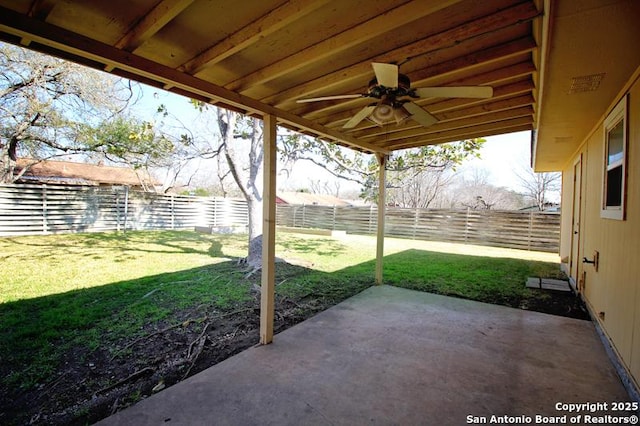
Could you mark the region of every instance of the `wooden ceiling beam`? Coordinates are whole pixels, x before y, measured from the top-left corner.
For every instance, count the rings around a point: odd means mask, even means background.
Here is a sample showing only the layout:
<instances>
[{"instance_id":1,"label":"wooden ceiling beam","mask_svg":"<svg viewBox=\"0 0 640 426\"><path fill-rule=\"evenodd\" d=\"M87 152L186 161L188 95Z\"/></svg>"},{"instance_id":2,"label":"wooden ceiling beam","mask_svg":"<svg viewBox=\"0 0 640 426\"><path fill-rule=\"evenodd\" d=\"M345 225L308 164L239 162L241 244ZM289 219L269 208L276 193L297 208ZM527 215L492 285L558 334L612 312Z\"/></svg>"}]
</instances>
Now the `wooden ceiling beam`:
<instances>
[{"instance_id":1,"label":"wooden ceiling beam","mask_svg":"<svg viewBox=\"0 0 640 426\"><path fill-rule=\"evenodd\" d=\"M449 74L459 74L474 68L480 67L495 63L502 62L533 51L536 47L535 41L530 37L524 37L493 47L484 49L433 65L424 68L411 73L412 80L419 84L423 84L436 77L440 78Z\"/></svg>"},{"instance_id":2,"label":"wooden ceiling beam","mask_svg":"<svg viewBox=\"0 0 640 426\"><path fill-rule=\"evenodd\" d=\"M292 69L299 69L325 60L329 57L340 53L359 44L366 42L382 34L392 31L420 18L436 12L461 0L443 0L436 2L409 2L388 11L325 40L319 42L290 56L249 74L226 85L228 89L241 92L246 90L255 85L263 84L287 74Z\"/></svg>"},{"instance_id":3,"label":"wooden ceiling beam","mask_svg":"<svg viewBox=\"0 0 640 426\"><path fill-rule=\"evenodd\" d=\"M534 89L534 85L531 80L527 80L499 87L494 90L494 96L491 100L495 101L521 95L531 94L532 90ZM358 128L358 131L349 133L358 138L372 137L381 133L384 131L378 126L372 126L367 128L364 127ZM451 108L438 109L438 104L431 104L436 108L429 108L435 116L439 112ZM488 100L483 100L478 103L486 103ZM473 105L466 104L467 108Z\"/></svg>"},{"instance_id":4,"label":"wooden ceiling beam","mask_svg":"<svg viewBox=\"0 0 640 426\"><path fill-rule=\"evenodd\" d=\"M55 1L51 0L33 0L27 12L27 16L43 21L46 21L49 15L55 7ZM20 39L20 45L27 47L29 46L32 40L24 37Z\"/></svg>"},{"instance_id":5,"label":"wooden ceiling beam","mask_svg":"<svg viewBox=\"0 0 640 426\"><path fill-rule=\"evenodd\" d=\"M472 125L460 120L469 120L468 123L478 124L484 120L490 120L492 116L488 114L501 114L519 116L534 108L530 105L518 106L513 107L512 103L506 103L507 108L505 109L505 103L497 103L495 99L493 105L488 108L487 114L478 114L476 109L470 110L476 114L469 117L461 116L452 120L441 120L437 123L428 129L447 127L451 127ZM395 140L395 134L409 129L418 129L423 128L418 125L397 129L392 126L381 127L373 124L366 127L362 127L358 129L359 131L350 134L360 140L366 140L370 138L376 138L383 135L388 138L390 133ZM521 94L530 94L531 90L516 91L510 96ZM515 84L515 86L525 87L525 84ZM437 113L433 113L437 118L439 118Z\"/></svg>"},{"instance_id":6,"label":"wooden ceiling beam","mask_svg":"<svg viewBox=\"0 0 640 426\"><path fill-rule=\"evenodd\" d=\"M458 98L442 100L425 104L420 101L416 102L421 106L437 114L441 114L450 111L459 110L462 108L470 108L474 106L505 99L520 95L531 94L535 87L530 75L525 74L524 77L529 79L524 81L516 81L512 83L508 83L494 88L494 96L490 99L468 99ZM524 76L515 76L511 80L516 80Z\"/></svg>"},{"instance_id":7,"label":"wooden ceiling beam","mask_svg":"<svg viewBox=\"0 0 640 426\"><path fill-rule=\"evenodd\" d=\"M467 23L428 37L403 47L396 48L374 59L378 62L395 62L402 58L412 58L459 44L465 41L521 22L528 19L533 19L539 12L532 3L526 2L515 6ZM287 73L289 69L302 67L326 58L327 44L332 43L333 50L346 49L378 35L394 29L387 24L384 14L324 42L320 43L281 61L257 71L226 86L233 90L244 90L253 85L262 84ZM412 20L425 16L426 12L433 13L425 8L423 3L415 2L424 8ZM365 70L362 63L359 67L361 73L371 73L370 63ZM364 36L359 41L356 37L356 29L359 33L364 31ZM377 23L381 18L385 25L374 25L373 20ZM350 39L352 31L355 36ZM344 71L339 73L344 76Z\"/></svg>"},{"instance_id":8,"label":"wooden ceiling beam","mask_svg":"<svg viewBox=\"0 0 640 426\"><path fill-rule=\"evenodd\" d=\"M312 119L329 127L341 126L347 120L351 118L358 108L361 108L367 104L360 99L353 101L344 101L339 104L320 102L325 108L311 110L311 107L306 107L309 112L304 114L304 109L292 110L295 114L304 116L306 118ZM472 80L474 84L494 85L509 79L523 78L535 71L535 67L529 62L524 62L505 67L485 73L479 75ZM430 104L429 107L433 105L435 112L456 108L466 105L487 102L483 99L475 99L457 98ZM330 114L337 109L342 109L347 105L351 105L351 109ZM503 96L502 89L496 88L498 92L494 93L494 97ZM414 103L424 106L424 100L418 100Z\"/></svg>"},{"instance_id":9,"label":"wooden ceiling beam","mask_svg":"<svg viewBox=\"0 0 640 426\"><path fill-rule=\"evenodd\" d=\"M411 44L412 48L416 50L407 56L407 60L459 45L483 37L490 35L534 19L540 14L532 2L524 2L475 20ZM447 68L448 61L424 68L409 75L413 82L418 82L447 73L475 66L478 61L474 56L487 55L490 59L482 62L489 62L503 59L526 52L532 51L536 46L535 41L530 37L524 37L517 40L493 47L481 50L472 54L455 59L454 67Z\"/></svg>"},{"instance_id":10,"label":"wooden ceiling beam","mask_svg":"<svg viewBox=\"0 0 640 426\"><path fill-rule=\"evenodd\" d=\"M490 123L500 122L515 118L528 117L532 119L534 110L530 105L513 109L503 110L492 112L486 114L443 122L439 122L429 127L424 127L417 124L410 127L404 127L399 131L392 131L359 137L359 139L365 140L369 138L378 139L384 137L385 141L398 141L432 134L450 130L456 130L468 128ZM386 128L393 127L393 125Z\"/></svg>"},{"instance_id":11,"label":"wooden ceiling beam","mask_svg":"<svg viewBox=\"0 0 640 426\"><path fill-rule=\"evenodd\" d=\"M476 132L462 133L453 138L446 138L432 139L400 144L385 146L388 149L393 151L398 150L415 148L426 145L434 145L478 138L483 138L491 136L533 130L533 126L528 124L510 127L500 127L493 129L489 129L478 133Z\"/></svg>"},{"instance_id":12,"label":"wooden ceiling beam","mask_svg":"<svg viewBox=\"0 0 640 426\"><path fill-rule=\"evenodd\" d=\"M480 115L501 110L518 108L520 107L534 104L534 97L529 93L527 94L513 97L501 100L494 101L472 106L467 108L458 109L449 111L441 112L437 114L438 118L443 121L458 119L471 116Z\"/></svg>"},{"instance_id":13,"label":"wooden ceiling beam","mask_svg":"<svg viewBox=\"0 0 640 426\"><path fill-rule=\"evenodd\" d=\"M444 62L431 65L421 71L412 73L409 77L418 81L437 76L442 76L459 71L462 67L467 68L483 66L533 50L536 46L535 41L529 36L510 42L476 51ZM369 63L350 67L305 83L267 98L262 99L263 102L273 104L278 107L283 107L305 97L310 97L322 93L328 93L326 89L340 84L345 81L358 78L363 90L366 86L367 80L372 74L372 69ZM365 72L350 71L356 67L361 68Z\"/></svg>"},{"instance_id":14,"label":"wooden ceiling beam","mask_svg":"<svg viewBox=\"0 0 640 426\"><path fill-rule=\"evenodd\" d=\"M279 30L325 5L330 0L293 0L278 7L212 46L180 66L179 70L195 75L246 48L263 38Z\"/></svg>"},{"instance_id":15,"label":"wooden ceiling beam","mask_svg":"<svg viewBox=\"0 0 640 426\"><path fill-rule=\"evenodd\" d=\"M397 143L381 141L380 139L379 144L391 150L405 149L424 145L437 144L463 140L497 134L508 133L514 131L532 130L533 117L521 117L513 119L490 123L472 128L458 129L431 134L426 137L420 136L405 139Z\"/></svg>"},{"instance_id":16,"label":"wooden ceiling beam","mask_svg":"<svg viewBox=\"0 0 640 426\"><path fill-rule=\"evenodd\" d=\"M440 121L429 128L424 128L426 131L420 133L435 133L431 130L435 128L437 132L453 127L453 128L462 123L458 120L469 120L474 117L478 117L472 121L476 124L481 124L487 121L492 121L491 114L495 114L502 111L509 111L516 116L526 115L526 111L533 108L534 98L529 92L527 94L500 100L496 100L465 108L455 110L443 113L433 113ZM388 127L372 126L371 128L351 134L359 140L367 140L379 138L389 139L390 134L392 139L398 139L394 134L399 132L393 132L393 126Z\"/></svg>"},{"instance_id":17,"label":"wooden ceiling beam","mask_svg":"<svg viewBox=\"0 0 640 426\"><path fill-rule=\"evenodd\" d=\"M466 127L484 122L503 120L510 117L517 117L529 114L533 114L533 107L528 105L512 108L502 108L504 105L494 103L493 108L489 108L484 114L478 114L467 117L463 116L450 120L441 120L437 123L431 126L426 128L410 121L411 125L399 128L393 125L384 127L376 126L361 132L352 133L352 135L360 140L365 140L382 136L392 139L396 139L415 135L405 132L412 132L431 133L448 128Z\"/></svg>"},{"instance_id":18,"label":"wooden ceiling beam","mask_svg":"<svg viewBox=\"0 0 640 426\"><path fill-rule=\"evenodd\" d=\"M529 76L535 71L535 67L529 62L522 62L517 64L486 72L455 80L448 81L441 86L489 85L499 87L503 82ZM424 82L420 82L416 85L424 84ZM494 97L498 96L494 92Z\"/></svg>"},{"instance_id":19,"label":"wooden ceiling beam","mask_svg":"<svg viewBox=\"0 0 640 426\"><path fill-rule=\"evenodd\" d=\"M55 0L33 0L31 4L27 13L28 16L40 20L45 21L55 6Z\"/></svg>"},{"instance_id":20,"label":"wooden ceiling beam","mask_svg":"<svg viewBox=\"0 0 640 426\"><path fill-rule=\"evenodd\" d=\"M57 51L85 58L89 61L119 68L139 77L156 81L160 84L168 84L194 96L217 100L250 113L275 115L282 122L302 130L307 130L319 136L373 153L388 153L386 150L367 142L361 142L350 136L266 104L214 84L180 72L172 68L87 37L47 23L35 20L4 7L0 7L0 31L20 37L26 37L47 47L52 51Z\"/></svg>"},{"instance_id":21,"label":"wooden ceiling beam","mask_svg":"<svg viewBox=\"0 0 640 426\"><path fill-rule=\"evenodd\" d=\"M116 48L131 52L135 51L139 47L164 27L189 6L193 3L194 0L162 0L141 18L115 45Z\"/></svg>"},{"instance_id":22,"label":"wooden ceiling beam","mask_svg":"<svg viewBox=\"0 0 640 426\"><path fill-rule=\"evenodd\" d=\"M443 114L433 113L433 114L445 128L445 123L450 123L457 120L466 119L473 117L487 117L487 114L498 113L496 112L518 109L524 107L532 107L529 101L533 98L529 92L521 96L514 96L500 100L494 100L477 104L456 110L457 115L447 117ZM391 126L383 127L373 124L370 126L360 128L358 132L350 133L355 137L359 139L365 140L390 133L393 133L404 129L404 128L396 130Z\"/></svg>"}]
</instances>

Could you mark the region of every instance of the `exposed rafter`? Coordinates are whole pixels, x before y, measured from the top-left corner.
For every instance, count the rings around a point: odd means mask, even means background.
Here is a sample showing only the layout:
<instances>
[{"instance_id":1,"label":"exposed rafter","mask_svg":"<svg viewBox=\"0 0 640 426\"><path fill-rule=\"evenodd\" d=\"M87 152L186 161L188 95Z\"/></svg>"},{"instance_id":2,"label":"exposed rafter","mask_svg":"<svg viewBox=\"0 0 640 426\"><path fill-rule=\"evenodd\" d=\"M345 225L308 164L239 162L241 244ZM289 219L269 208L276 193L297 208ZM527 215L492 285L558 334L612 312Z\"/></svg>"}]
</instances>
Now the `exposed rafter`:
<instances>
[{"instance_id":1,"label":"exposed rafter","mask_svg":"<svg viewBox=\"0 0 640 426\"><path fill-rule=\"evenodd\" d=\"M289 24L312 12L330 0L293 0L282 5L236 32L230 35L220 42L207 49L178 68L192 75L196 75L204 69L213 65L237 53L263 38L283 28Z\"/></svg>"},{"instance_id":2,"label":"exposed rafter","mask_svg":"<svg viewBox=\"0 0 640 426\"><path fill-rule=\"evenodd\" d=\"M28 16L34 18L39 19L44 21L51 12L55 6L55 1L51 0L33 0L31 4L27 13Z\"/></svg>"},{"instance_id":3,"label":"exposed rafter","mask_svg":"<svg viewBox=\"0 0 640 426\"><path fill-rule=\"evenodd\" d=\"M189 6L195 0L162 0L142 17L113 47L127 51L133 52Z\"/></svg>"},{"instance_id":4,"label":"exposed rafter","mask_svg":"<svg viewBox=\"0 0 640 426\"><path fill-rule=\"evenodd\" d=\"M510 42L468 53L463 56L430 65L422 71L412 74L412 78L423 80L436 76L442 76L463 70L481 66L485 64L502 60L531 51L536 47L533 38L526 37ZM365 63L358 71L355 66L348 69L343 69L297 86L262 100L263 102L272 103L279 107L283 106L287 103L291 103L299 99L318 95L320 93L327 93L334 86L348 80L353 80L362 87L367 78L372 72L370 64Z\"/></svg>"},{"instance_id":5,"label":"exposed rafter","mask_svg":"<svg viewBox=\"0 0 640 426\"><path fill-rule=\"evenodd\" d=\"M329 39L318 43L273 64L251 73L246 76L227 85L228 89L241 91L257 84L263 84L276 78L280 77L293 68L307 66L324 60L331 55L337 54L359 44L363 43L376 37L378 33L393 30L459 1L460 0L447 0L435 3L410 2L391 10L364 23L360 24Z\"/></svg>"}]
</instances>

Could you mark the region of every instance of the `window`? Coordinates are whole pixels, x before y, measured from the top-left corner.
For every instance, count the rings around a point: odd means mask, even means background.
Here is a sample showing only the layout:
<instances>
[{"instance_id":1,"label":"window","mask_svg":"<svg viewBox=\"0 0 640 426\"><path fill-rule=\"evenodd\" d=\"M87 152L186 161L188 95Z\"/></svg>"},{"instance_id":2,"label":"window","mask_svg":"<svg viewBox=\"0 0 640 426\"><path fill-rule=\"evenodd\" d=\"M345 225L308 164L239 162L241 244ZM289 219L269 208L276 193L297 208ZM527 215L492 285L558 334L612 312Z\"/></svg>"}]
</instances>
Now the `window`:
<instances>
[{"instance_id":1,"label":"window","mask_svg":"<svg viewBox=\"0 0 640 426\"><path fill-rule=\"evenodd\" d=\"M604 138L605 142L603 180L603 191L601 217L612 219L625 220L626 166L627 142L627 97L624 97L616 106L607 117L604 123Z\"/></svg>"}]
</instances>

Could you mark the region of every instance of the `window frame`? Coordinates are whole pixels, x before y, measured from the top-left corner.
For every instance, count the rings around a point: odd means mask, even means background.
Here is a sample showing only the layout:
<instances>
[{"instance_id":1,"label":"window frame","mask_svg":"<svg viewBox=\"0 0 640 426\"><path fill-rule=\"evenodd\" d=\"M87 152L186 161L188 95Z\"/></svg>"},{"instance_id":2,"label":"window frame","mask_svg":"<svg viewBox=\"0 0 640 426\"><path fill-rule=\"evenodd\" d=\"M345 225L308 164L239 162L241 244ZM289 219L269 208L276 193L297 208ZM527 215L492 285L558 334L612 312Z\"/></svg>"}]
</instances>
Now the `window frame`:
<instances>
[{"instance_id":1,"label":"window frame","mask_svg":"<svg viewBox=\"0 0 640 426\"><path fill-rule=\"evenodd\" d=\"M607 116L603 125L603 139L604 143L603 160L603 168L601 210L601 217L607 219L622 220L626 220L626 202L627 182L628 128L629 124L628 119L628 95L625 95ZM608 185L609 171L621 166L620 206L614 206L607 205L608 191L609 187ZM609 164L609 133L622 122L623 139L622 144L622 159Z\"/></svg>"}]
</instances>

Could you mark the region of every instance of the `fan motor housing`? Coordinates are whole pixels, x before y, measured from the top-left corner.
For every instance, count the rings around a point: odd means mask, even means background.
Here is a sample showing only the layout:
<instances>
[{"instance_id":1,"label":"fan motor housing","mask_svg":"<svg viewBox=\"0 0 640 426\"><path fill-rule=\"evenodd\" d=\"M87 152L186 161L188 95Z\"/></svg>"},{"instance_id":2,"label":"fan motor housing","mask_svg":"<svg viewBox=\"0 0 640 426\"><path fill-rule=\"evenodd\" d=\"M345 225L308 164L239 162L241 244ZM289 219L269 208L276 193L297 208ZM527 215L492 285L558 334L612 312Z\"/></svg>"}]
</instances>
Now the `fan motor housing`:
<instances>
[{"instance_id":1,"label":"fan motor housing","mask_svg":"<svg viewBox=\"0 0 640 426\"><path fill-rule=\"evenodd\" d=\"M410 94L410 81L409 77L403 74L398 74L398 88L392 88L380 85L376 78L372 79L369 83L368 88L368 92L369 96L380 99L386 95L391 95L395 97L406 96Z\"/></svg>"}]
</instances>

